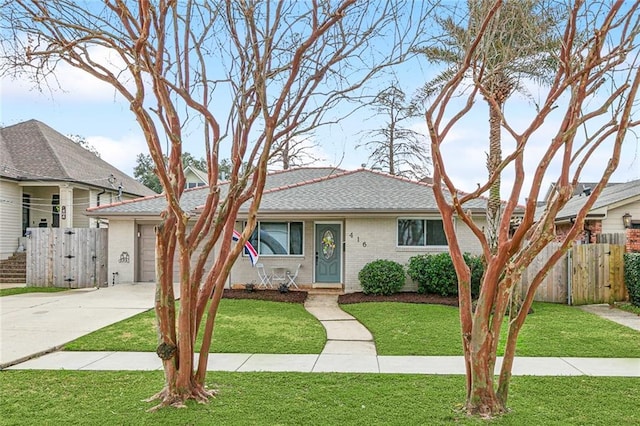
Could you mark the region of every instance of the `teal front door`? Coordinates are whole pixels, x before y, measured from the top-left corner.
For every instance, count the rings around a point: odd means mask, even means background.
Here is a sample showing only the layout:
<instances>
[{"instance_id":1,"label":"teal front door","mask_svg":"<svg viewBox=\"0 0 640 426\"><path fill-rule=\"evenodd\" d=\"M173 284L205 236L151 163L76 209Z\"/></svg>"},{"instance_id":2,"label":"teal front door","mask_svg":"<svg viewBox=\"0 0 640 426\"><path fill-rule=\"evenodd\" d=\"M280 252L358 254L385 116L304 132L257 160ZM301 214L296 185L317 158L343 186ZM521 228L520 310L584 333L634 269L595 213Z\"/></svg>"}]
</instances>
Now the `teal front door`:
<instances>
[{"instance_id":1,"label":"teal front door","mask_svg":"<svg viewBox=\"0 0 640 426\"><path fill-rule=\"evenodd\" d=\"M341 224L337 223L319 223L315 225L315 259L316 277L315 281L319 283L341 283L341 261L342 257L341 250Z\"/></svg>"}]
</instances>

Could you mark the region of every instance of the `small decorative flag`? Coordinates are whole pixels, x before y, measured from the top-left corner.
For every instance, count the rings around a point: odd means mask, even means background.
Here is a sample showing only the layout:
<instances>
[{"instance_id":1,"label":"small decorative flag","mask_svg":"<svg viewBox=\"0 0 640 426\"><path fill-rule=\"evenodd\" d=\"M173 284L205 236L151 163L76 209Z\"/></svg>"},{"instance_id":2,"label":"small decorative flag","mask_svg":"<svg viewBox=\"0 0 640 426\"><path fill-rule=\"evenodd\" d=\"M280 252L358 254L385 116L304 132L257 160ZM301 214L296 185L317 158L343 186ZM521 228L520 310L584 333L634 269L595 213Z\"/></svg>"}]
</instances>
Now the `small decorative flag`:
<instances>
[{"instance_id":1,"label":"small decorative flag","mask_svg":"<svg viewBox=\"0 0 640 426\"><path fill-rule=\"evenodd\" d=\"M247 241L244 246L245 250L245 252L249 257L252 266L255 266L258 260L259 256L257 251L249 241ZM236 242L240 240L241 236L240 232L234 229L232 239Z\"/></svg>"}]
</instances>

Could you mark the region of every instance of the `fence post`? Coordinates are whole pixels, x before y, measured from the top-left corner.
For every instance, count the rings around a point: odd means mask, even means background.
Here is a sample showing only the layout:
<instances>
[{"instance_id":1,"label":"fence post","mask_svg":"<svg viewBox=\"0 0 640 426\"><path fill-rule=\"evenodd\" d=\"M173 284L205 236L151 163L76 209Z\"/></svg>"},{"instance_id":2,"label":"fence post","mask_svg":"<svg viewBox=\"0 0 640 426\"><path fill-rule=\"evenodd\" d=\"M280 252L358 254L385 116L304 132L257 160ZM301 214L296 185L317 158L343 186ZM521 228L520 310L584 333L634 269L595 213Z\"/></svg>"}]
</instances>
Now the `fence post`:
<instances>
[{"instance_id":1,"label":"fence post","mask_svg":"<svg viewBox=\"0 0 640 426\"><path fill-rule=\"evenodd\" d=\"M567 303L570 307L572 304L572 291L573 269L573 252L574 248L572 247L566 252L567 264Z\"/></svg>"}]
</instances>

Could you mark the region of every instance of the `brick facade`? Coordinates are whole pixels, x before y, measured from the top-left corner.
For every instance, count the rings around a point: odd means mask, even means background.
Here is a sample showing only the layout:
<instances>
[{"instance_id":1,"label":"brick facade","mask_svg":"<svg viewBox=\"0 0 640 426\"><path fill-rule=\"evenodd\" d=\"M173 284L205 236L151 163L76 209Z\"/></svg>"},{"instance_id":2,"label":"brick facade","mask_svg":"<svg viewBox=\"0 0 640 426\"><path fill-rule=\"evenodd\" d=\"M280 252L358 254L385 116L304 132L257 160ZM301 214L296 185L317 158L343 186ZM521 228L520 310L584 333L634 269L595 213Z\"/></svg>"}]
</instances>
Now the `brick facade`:
<instances>
[{"instance_id":1,"label":"brick facade","mask_svg":"<svg viewBox=\"0 0 640 426\"><path fill-rule=\"evenodd\" d=\"M626 252L636 253L640 253L640 229L626 229Z\"/></svg>"},{"instance_id":2,"label":"brick facade","mask_svg":"<svg viewBox=\"0 0 640 426\"><path fill-rule=\"evenodd\" d=\"M586 244L592 244L597 242L597 235L602 233L602 222L598 220L593 221L585 221L584 228L582 232L577 234L575 241ZM561 242L571 229L573 225L572 223L568 223L564 224L560 224L556 225L556 241Z\"/></svg>"},{"instance_id":3,"label":"brick facade","mask_svg":"<svg viewBox=\"0 0 640 426\"><path fill-rule=\"evenodd\" d=\"M597 243L597 235L602 233L602 221L586 221L582 232L577 235L575 241L585 244L593 244ZM625 252L640 252L640 229L625 229L626 239ZM560 224L556 225L556 241L561 242L574 224L568 224Z\"/></svg>"}]
</instances>

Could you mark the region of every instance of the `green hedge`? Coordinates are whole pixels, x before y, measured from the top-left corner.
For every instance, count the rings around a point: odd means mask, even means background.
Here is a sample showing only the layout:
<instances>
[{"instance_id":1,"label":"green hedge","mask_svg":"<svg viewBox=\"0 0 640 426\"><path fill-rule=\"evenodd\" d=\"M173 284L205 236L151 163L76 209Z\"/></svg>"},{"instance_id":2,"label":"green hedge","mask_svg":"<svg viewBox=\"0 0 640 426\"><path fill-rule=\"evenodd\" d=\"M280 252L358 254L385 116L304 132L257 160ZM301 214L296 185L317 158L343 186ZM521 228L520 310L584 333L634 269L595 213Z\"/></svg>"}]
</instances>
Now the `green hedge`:
<instances>
[{"instance_id":1,"label":"green hedge","mask_svg":"<svg viewBox=\"0 0 640 426\"><path fill-rule=\"evenodd\" d=\"M358 275L364 294L387 295L398 292L405 283L406 278L404 268L401 264L390 260L376 260L364 266Z\"/></svg>"},{"instance_id":2,"label":"green hedge","mask_svg":"<svg viewBox=\"0 0 640 426\"><path fill-rule=\"evenodd\" d=\"M640 253L624 253L624 261L625 283L629 293L630 299L632 304L640 307Z\"/></svg>"},{"instance_id":3,"label":"green hedge","mask_svg":"<svg viewBox=\"0 0 640 426\"><path fill-rule=\"evenodd\" d=\"M408 273L412 280L418 284L418 292L426 294L438 294L444 296L453 296L458 294L458 285L457 278L451 257L449 253L441 253L439 254L427 254L414 256L409 260ZM471 271L471 289L473 298L478 296L481 282L484 271L484 265L482 257L464 253L464 258Z\"/></svg>"}]
</instances>

